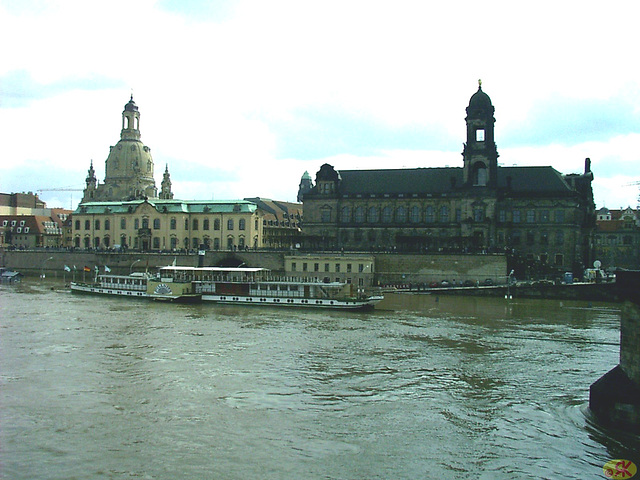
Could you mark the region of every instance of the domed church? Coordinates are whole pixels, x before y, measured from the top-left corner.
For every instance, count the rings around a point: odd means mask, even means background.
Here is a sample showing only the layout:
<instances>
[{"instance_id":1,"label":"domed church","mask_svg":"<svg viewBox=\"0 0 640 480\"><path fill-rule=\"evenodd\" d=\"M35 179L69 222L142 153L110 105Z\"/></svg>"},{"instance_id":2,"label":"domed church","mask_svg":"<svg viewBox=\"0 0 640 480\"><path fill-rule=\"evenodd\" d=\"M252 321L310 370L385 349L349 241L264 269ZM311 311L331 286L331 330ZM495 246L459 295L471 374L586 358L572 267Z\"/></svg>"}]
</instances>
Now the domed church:
<instances>
[{"instance_id":1,"label":"domed church","mask_svg":"<svg viewBox=\"0 0 640 480\"><path fill-rule=\"evenodd\" d=\"M82 202L101 201L121 201L150 198L158 198L154 177L154 164L149 147L142 143L140 131L140 113L132 95L122 114L122 124L121 137L115 146L110 147L110 151L105 164L106 173L104 183L98 184L92 162L86 180L86 186ZM161 198L171 198L169 174L167 168L165 172L165 182L169 187L169 191L161 192Z\"/></svg>"}]
</instances>

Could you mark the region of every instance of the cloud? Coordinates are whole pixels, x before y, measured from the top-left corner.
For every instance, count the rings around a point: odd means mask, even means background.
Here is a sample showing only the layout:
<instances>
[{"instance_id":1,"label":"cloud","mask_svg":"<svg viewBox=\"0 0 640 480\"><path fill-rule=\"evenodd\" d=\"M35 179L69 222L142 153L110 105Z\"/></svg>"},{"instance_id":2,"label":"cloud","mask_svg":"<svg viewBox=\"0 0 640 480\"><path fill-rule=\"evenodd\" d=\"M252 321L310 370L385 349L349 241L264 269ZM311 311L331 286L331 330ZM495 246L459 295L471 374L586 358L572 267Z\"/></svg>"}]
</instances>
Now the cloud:
<instances>
[{"instance_id":1,"label":"cloud","mask_svg":"<svg viewBox=\"0 0 640 480\"><path fill-rule=\"evenodd\" d=\"M83 77L64 78L48 83L37 82L28 70L14 70L0 76L0 85L2 85L2 94L0 98L0 108L11 108L26 107L30 105L32 101L50 98L68 92L88 90L99 90L126 87L120 79L91 74Z\"/></svg>"},{"instance_id":2,"label":"cloud","mask_svg":"<svg viewBox=\"0 0 640 480\"><path fill-rule=\"evenodd\" d=\"M565 145L573 145L591 141L602 141L614 136L640 132L640 110L628 101L628 97L621 95L607 99L590 98L592 99L563 97L556 94L536 103L531 109L523 122L514 122L506 126L500 136L503 144L508 146L543 145L554 143Z\"/></svg>"}]
</instances>

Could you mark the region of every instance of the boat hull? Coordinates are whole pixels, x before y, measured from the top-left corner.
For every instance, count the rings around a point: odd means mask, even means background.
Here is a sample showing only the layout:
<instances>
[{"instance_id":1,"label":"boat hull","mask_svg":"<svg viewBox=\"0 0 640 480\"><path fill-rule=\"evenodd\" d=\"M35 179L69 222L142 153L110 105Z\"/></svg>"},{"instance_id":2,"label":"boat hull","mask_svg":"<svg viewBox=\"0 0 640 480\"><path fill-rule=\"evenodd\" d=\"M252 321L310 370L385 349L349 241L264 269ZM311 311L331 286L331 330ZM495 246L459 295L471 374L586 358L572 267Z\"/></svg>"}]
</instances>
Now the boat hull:
<instances>
[{"instance_id":1,"label":"boat hull","mask_svg":"<svg viewBox=\"0 0 640 480\"><path fill-rule=\"evenodd\" d=\"M149 296L146 291L112 288L99 285L81 284L71 282L70 288L72 292L83 293L106 295L139 298L148 298Z\"/></svg>"},{"instance_id":2,"label":"boat hull","mask_svg":"<svg viewBox=\"0 0 640 480\"><path fill-rule=\"evenodd\" d=\"M366 299L352 300L324 299L305 298L295 297L268 297L229 295L202 294L202 301L227 304L246 305L272 306L281 307L319 308L330 309L357 310L371 310L381 301L383 297L370 297Z\"/></svg>"}]
</instances>

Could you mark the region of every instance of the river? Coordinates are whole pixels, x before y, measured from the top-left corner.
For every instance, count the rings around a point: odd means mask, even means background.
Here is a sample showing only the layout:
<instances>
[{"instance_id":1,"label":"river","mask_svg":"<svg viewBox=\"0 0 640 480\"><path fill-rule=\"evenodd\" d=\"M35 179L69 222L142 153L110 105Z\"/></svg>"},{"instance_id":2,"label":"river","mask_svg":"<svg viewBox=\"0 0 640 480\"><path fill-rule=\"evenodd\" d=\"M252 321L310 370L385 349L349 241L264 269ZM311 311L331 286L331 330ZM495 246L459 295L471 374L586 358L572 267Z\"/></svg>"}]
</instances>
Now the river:
<instances>
[{"instance_id":1,"label":"river","mask_svg":"<svg viewBox=\"0 0 640 480\"><path fill-rule=\"evenodd\" d=\"M68 293L60 282L27 278L17 286L0 286L0 479L435 479L446 478L503 479L604 479L602 467L610 459L625 458L640 464L640 437L598 427L587 411L589 385L618 363L620 310L617 304L396 294L388 296L375 312L365 313L232 306L163 304L141 300L84 296Z\"/></svg>"}]
</instances>

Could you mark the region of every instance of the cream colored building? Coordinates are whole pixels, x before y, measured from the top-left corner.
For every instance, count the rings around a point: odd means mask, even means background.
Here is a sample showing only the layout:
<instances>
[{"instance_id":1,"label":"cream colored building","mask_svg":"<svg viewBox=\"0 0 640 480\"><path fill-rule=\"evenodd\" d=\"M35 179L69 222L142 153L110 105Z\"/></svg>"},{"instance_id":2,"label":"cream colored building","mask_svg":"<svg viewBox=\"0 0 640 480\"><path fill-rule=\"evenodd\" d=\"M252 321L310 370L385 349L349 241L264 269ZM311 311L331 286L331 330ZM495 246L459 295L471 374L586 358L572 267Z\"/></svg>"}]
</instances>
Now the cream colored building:
<instances>
[{"instance_id":1,"label":"cream colored building","mask_svg":"<svg viewBox=\"0 0 640 480\"><path fill-rule=\"evenodd\" d=\"M87 176L83 199L73 215L71 226L72 247L81 248L106 249L133 249L143 251L208 250L240 250L263 247L264 213L254 202L243 200L219 201L193 201L175 200L171 191L171 180L166 166L158 195L154 177L154 164L149 148L141 142L139 110L132 97L123 109L121 137L117 144L111 147L105 165L105 179L103 184L98 183L92 161Z\"/></svg>"},{"instance_id":2,"label":"cream colored building","mask_svg":"<svg viewBox=\"0 0 640 480\"><path fill-rule=\"evenodd\" d=\"M119 202L91 202L80 204L73 216L73 246L80 248L111 249L134 249L144 251L164 251L210 249L242 250L262 247L263 215L254 203L242 200L234 201L185 201L169 199L148 199Z\"/></svg>"},{"instance_id":3,"label":"cream colored building","mask_svg":"<svg viewBox=\"0 0 640 480\"><path fill-rule=\"evenodd\" d=\"M335 281L351 283L360 287L372 287L375 270L375 261L373 256L369 255L345 254L299 254L284 257L285 272L287 276L324 281Z\"/></svg>"}]
</instances>

